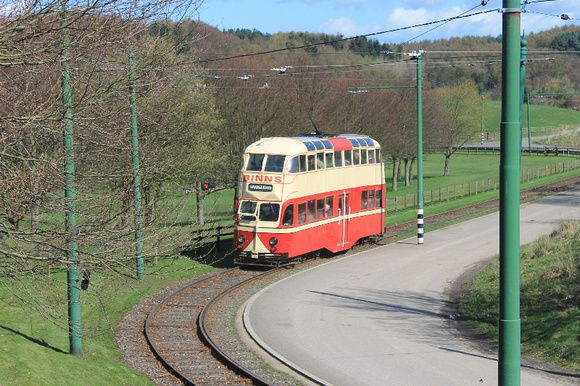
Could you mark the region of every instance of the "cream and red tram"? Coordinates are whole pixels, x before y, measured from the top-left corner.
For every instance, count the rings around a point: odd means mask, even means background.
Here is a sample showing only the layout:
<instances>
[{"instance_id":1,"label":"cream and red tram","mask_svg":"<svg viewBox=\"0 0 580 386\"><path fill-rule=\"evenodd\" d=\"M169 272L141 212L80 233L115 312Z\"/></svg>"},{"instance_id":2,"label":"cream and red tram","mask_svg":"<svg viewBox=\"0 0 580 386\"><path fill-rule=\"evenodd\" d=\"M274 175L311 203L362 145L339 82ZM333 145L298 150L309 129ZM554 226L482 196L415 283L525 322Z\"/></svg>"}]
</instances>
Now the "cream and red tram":
<instances>
[{"instance_id":1,"label":"cream and red tram","mask_svg":"<svg viewBox=\"0 0 580 386\"><path fill-rule=\"evenodd\" d=\"M336 252L348 249L360 239L383 233L385 221L385 190L384 168L378 142L364 135L344 134L340 135L310 135L298 137L277 137L261 139L246 148L236 194L236 202L234 243L237 250L235 264L254 264L279 265L289 262L294 258L323 249Z\"/></svg>"}]
</instances>

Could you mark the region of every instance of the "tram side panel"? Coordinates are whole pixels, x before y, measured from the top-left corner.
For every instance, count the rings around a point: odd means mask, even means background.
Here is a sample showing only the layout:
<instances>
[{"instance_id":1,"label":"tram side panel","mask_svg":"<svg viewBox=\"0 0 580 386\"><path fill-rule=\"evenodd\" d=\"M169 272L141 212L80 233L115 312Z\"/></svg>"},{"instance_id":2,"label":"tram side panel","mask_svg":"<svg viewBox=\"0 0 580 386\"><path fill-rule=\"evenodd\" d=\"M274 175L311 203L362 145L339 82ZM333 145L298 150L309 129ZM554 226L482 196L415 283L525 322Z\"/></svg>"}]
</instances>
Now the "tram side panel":
<instances>
[{"instance_id":1,"label":"tram side panel","mask_svg":"<svg viewBox=\"0 0 580 386\"><path fill-rule=\"evenodd\" d=\"M259 252L264 258L275 257L283 257L290 258L321 249L337 252L348 249L359 239L373 235L382 233L384 229L384 186L380 180L375 177L382 164L377 164L343 169L337 169L331 173L327 171L318 171L302 175L285 175L282 183L277 185L272 192L251 192L248 184L255 184L257 180L248 178L242 182L242 189L246 197L251 196L260 202L278 198L281 203L279 221L275 223L270 223L259 218L245 226L241 220L238 229L239 235L244 236L245 242L238 245L239 250L246 251L246 258L259 258ZM308 196L300 197L299 192L317 192ZM292 217L288 219L288 209L292 209ZM361 178L361 174L368 174L369 178Z\"/></svg>"}]
</instances>

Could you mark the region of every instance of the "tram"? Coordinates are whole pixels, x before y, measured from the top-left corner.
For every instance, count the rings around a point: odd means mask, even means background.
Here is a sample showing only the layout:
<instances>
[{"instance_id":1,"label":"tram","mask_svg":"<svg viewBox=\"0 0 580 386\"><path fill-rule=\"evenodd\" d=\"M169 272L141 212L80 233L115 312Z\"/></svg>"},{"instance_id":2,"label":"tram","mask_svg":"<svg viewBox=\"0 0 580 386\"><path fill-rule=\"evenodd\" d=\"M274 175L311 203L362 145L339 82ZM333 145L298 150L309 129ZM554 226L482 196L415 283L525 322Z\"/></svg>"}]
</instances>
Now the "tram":
<instances>
[{"instance_id":1,"label":"tram","mask_svg":"<svg viewBox=\"0 0 580 386\"><path fill-rule=\"evenodd\" d=\"M235 209L234 245L236 249L235 265L256 264L278 266L289 263L313 252L325 249L334 253L349 249L360 239L385 233L385 197L386 191L384 171L379 143L366 135L350 134L333 135L319 134L309 134L304 136L263 138L247 147L243 156L243 164L236 190Z\"/></svg>"}]
</instances>

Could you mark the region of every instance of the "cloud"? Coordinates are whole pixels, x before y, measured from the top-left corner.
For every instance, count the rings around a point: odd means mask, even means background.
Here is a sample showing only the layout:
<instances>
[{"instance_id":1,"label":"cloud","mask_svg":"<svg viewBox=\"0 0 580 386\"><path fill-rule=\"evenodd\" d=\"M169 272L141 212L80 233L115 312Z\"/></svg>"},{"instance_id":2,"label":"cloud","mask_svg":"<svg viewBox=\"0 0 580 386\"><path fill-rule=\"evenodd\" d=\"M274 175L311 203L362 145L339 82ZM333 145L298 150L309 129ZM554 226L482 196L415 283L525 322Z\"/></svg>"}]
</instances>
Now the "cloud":
<instances>
[{"instance_id":1,"label":"cloud","mask_svg":"<svg viewBox=\"0 0 580 386\"><path fill-rule=\"evenodd\" d=\"M335 34L339 33L347 37L355 36L367 33L368 29L364 26L362 26L353 20L346 17L342 17L337 19L332 19L327 22L319 26L319 32L324 32L330 34Z\"/></svg>"}]
</instances>

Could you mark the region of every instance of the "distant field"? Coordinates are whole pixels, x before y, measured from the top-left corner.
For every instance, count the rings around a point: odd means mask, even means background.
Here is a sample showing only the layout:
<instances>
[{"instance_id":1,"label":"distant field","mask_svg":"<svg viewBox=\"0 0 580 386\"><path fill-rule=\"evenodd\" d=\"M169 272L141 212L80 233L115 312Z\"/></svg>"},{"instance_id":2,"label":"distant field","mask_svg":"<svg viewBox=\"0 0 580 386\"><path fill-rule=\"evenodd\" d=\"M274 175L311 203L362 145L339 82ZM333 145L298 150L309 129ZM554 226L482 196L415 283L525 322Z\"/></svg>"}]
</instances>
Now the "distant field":
<instances>
[{"instance_id":1,"label":"distant field","mask_svg":"<svg viewBox=\"0 0 580 386\"><path fill-rule=\"evenodd\" d=\"M580 112L575 110L558 108L549 106L535 105L530 105L530 126L532 129L532 136L540 128L549 128L561 126L580 126ZM485 132L496 133L500 133L501 113L501 101L490 101L486 103L484 119L485 128ZM524 106L523 127L524 132L527 133L528 122L527 113L527 106ZM544 134L544 129L542 129L542 135Z\"/></svg>"}]
</instances>

